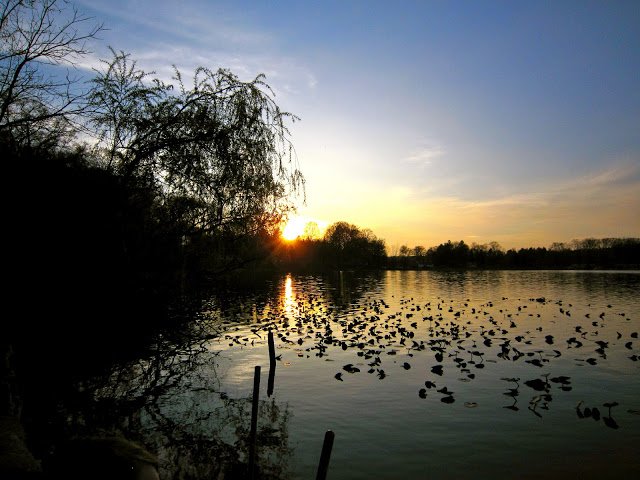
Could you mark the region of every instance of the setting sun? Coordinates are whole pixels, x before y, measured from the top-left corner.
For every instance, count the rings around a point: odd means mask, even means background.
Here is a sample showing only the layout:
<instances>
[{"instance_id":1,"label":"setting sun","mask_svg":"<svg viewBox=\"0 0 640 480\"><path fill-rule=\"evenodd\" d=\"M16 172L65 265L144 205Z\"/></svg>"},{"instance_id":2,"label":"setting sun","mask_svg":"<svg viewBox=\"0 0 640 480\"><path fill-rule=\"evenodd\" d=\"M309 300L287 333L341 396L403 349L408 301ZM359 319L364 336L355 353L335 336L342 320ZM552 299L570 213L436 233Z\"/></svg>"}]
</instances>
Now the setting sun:
<instances>
[{"instance_id":1,"label":"setting sun","mask_svg":"<svg viewBox=\"0 0 640 480\"><path fill-rule=\"evenodd\" d=\"M326 228L326 223L306 217L297 216L289 219L281 234L282 238L288 241L292 241L300 237L320 238Z\"/></svg>"},{"instance_id":2,"label":"setting sun","mask_svg":"<svg viewBox=\"0 0 640 480\"><path fill-rule=\"evenodd\" d=\"M286 240L291 241L297 238L303 234L306 223L306 221L299 217L294 217L289 220L284 228L282 232L282 237Z\"/></svg>"}]
</instances>

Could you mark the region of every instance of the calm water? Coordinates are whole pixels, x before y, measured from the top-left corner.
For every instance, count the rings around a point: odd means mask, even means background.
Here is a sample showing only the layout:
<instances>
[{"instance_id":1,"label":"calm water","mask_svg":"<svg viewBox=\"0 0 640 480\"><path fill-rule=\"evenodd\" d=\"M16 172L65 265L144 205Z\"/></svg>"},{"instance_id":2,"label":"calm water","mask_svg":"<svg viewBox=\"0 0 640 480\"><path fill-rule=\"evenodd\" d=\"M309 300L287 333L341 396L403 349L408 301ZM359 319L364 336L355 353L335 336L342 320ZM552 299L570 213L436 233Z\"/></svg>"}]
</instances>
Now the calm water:
<instances>
[{"instance_id":1,"label":"calm water","mask_svg":"<svg viewBox=\"0 0 640 480\"><path fill-rule=\"evenodd\" d=\"M627 479L639 474L640 406L640 300L640 272L527 271L523 272L391 272L372 275L282 276L248 290L213 295L201 307L185 344L159 342L157 354L117 372L95 395L97 401L119 400L122 429L136 429L156 448L163 462L165 477L203 478L244 459L251 407L254 367L262 365L259 456L263 474L277 478L314 478L325 431L331 429L336 435L329 471L329 479L411 478L592 478L617 475ZM277 362L273 395L267 396L269 361L266 337L269 327L276 333Z\"/></svg>"}]
</instances>

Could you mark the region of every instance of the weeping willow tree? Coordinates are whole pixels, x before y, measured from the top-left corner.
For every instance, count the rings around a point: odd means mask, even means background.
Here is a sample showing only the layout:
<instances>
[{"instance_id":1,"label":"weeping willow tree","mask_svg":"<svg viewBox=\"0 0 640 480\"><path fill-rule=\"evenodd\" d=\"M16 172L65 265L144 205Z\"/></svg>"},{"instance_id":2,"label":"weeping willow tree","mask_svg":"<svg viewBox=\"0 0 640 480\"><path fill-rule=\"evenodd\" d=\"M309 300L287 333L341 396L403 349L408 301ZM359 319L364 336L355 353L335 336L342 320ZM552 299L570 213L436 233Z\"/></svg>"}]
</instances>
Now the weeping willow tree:
<instances>
[{"instance_id":1,"label":"weeping willow tree","mask_svg":"<svg viewBox=\"0 0 640 480\"><path fill-rule=\"evenodd\" d=\"M246 83L225 68L214 71L203 67L197 68L189 87L175 66L172 81L167 83L140 69L127 53L112 51L113 57L97 72L89 95L90 123L97 139L96 150L105 167L123 177L155 188L161 202L182 224L187 235L197 234L242 236L275 229L284 215L292 208L292 198L304 194L304 183L290 138L288 123L296 121L297 117L281 110L275 102L273 92L261 74Z\"/></svg>"}]
</instances>

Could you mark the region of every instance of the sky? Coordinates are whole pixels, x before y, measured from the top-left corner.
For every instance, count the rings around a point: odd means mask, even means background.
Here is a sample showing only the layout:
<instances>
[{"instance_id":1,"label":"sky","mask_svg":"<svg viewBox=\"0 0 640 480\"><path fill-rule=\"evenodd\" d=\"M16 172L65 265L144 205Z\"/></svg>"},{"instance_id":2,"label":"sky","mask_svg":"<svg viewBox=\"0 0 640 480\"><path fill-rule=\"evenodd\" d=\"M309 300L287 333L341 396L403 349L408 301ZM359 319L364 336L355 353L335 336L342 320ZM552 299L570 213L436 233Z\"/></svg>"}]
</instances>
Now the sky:
<instances>
[{"instance_id":1,"label":"sky","mask_svg":"<svg viewBox=\"0 0 640 480\"><path fill-rule=\"evenodd\" d=\"M306 184L306 201L297 198L298 214L322 225L340 220L370 229L386 242L392 254L400 245L431 247L448 240L482 244L497 240L504 248L537 247L589 237L640 237L640 1L626 1L331 1L315 2L299 1L131 0L76 0L79 10L104 22L105 27L84 66L96 67L99 58L109 58L107 46L130 53L142 67L168 79L174 63L187 77L196 67L227 68L246 81L263 72L279 106L301 118L291 126L291 137Z\"/></svg>"}]
</instances>

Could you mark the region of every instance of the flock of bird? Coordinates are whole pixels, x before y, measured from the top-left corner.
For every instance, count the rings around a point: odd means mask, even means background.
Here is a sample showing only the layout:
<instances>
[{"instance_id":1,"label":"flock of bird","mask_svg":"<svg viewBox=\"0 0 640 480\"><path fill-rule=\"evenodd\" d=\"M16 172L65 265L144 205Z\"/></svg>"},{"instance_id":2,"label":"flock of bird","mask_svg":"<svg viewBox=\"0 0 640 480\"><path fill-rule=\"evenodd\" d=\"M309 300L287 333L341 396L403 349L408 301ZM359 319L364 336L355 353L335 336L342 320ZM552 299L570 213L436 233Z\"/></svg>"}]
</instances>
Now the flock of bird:
<instances>
[{"instance_id":1,"label":"flock of bird","mask_svg":"<svg viewBox=\"0 0 640 480\"><path fill-rule=\"evenodd\" d=\"M306 294L297 296L287 309L273 309L262 319L251 325L251 335L227 333L226 338L231 346L253 344L256 338L263 339L265 331L274 330L278 337L277 349L295 349L299 357L328 357L335 351L341 359L351 351L356 352L353 361L345 364L334 376L338 382L348 381L348 377L366 372L381 381L400 370L424 367L426 358L426 379L416 392L421 399L437 394L444 404L456 402L455 393L442 381L454 377L463 382L473 381L487 365L499 362L523 363L530 366L535 378L521 382L520 378L501 378L509 385L502 394L514 402L503 407L517 412L521 383L534 392L527 409L539 417L553 399L552 390L569 391L573 388L571 378L565 375L552 376L545 371L552 369L553 360L569 353L575 365L594 366L606 361L612 346L618 352L623 348L629 361L637 362L639 357L637 346L638 332L632 331L633 321L624 313L616 312L610 304L602 310L590 305L579 308L560 300L551 300L541 297L513 301L505 297L501 301L472 304L471 299L460 302L439 297L423 304L411 298L393 299L394 309L385 300L372 296L341 309L327 303L321 295ZM603 405L609 413L602 417L597 407L582 408L582 403L575 408L579 418L602 419L608 427L618 428L610 409L618 404L611 401ZM608 321L614 319L618 330L606 327ZM467 408L477 407L477 402L464 402Z\"/></svg>"}]
</instances>

